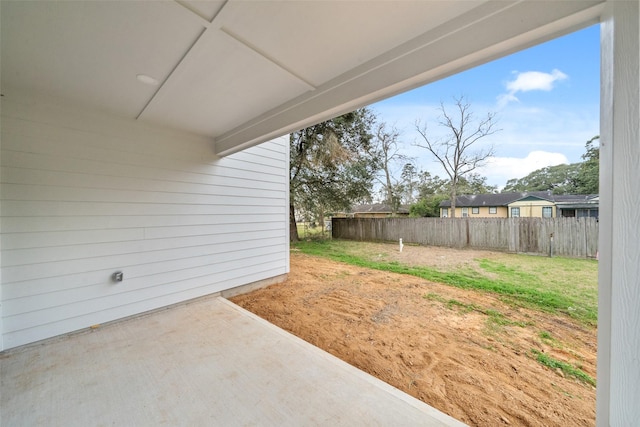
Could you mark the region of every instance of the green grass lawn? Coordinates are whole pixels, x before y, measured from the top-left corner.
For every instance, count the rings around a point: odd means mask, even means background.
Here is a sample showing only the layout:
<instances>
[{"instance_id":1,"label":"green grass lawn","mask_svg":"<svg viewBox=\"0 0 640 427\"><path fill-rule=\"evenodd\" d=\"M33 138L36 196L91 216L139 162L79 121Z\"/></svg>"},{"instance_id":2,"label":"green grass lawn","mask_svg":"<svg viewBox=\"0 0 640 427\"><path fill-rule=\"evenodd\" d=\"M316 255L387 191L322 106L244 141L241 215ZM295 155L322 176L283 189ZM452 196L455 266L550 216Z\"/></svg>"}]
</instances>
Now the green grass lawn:
<instances>
[{"instance_id":1,"label":"green grass lawn","mask_svg":"<svg viewBox=\"0 0 640 427\"><path fill-rule=\"evenodd\" d=\"M498 294L507 302L514 305L539 309L547 312L567 315L586 324L593 326L597 325L597 275L598 263L594 260L564 258L556 257L552 258L535 256L511 254L500 254L490 259L476 259L477 265L462 268L455 266L443 269L436 269L424 266L412 266L386 261L375 254L367 251L363 243L350 241L330 240L311 240L299 242L293 246L304 253L328 258L337 261L368 268L412 275L432 281L462 288L478 290Z\"/></svg>"}]
</instances>

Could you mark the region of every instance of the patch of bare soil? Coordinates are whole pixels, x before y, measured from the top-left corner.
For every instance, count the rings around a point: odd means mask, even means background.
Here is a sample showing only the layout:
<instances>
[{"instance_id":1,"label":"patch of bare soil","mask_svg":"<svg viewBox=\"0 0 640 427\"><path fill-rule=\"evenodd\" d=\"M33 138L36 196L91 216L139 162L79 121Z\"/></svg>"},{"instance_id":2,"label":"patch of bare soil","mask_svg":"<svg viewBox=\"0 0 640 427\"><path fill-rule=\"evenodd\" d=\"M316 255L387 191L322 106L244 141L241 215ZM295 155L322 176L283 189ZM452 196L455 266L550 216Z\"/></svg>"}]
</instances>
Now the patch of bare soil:
<instances>
[{"instance_id":1,"label":"patch of bare soil","mask_svg":"<svg viewBox=\"0 0 640 427\"><path fill-rule=\"evenodd\" d=\"M591 426L595 424L595 387L543 366L534 359L532 348L556 359L580 365L583 371L595 378L596 346L596 331L575 323L572 319L549 316L536 311L508 306L493 295L460 289L408 276L355 267L293 252L291 256L291 272L286 282L235 297L232 301L284 329L471 426L523 425L528 426ZM427 265L465 265L477 258L491 258L494 253L408 246L399 254L399 261ZM503 316L490 316L497 311ZM545 340L544 331L552 338Z\"/></svg>"}]
</instances>

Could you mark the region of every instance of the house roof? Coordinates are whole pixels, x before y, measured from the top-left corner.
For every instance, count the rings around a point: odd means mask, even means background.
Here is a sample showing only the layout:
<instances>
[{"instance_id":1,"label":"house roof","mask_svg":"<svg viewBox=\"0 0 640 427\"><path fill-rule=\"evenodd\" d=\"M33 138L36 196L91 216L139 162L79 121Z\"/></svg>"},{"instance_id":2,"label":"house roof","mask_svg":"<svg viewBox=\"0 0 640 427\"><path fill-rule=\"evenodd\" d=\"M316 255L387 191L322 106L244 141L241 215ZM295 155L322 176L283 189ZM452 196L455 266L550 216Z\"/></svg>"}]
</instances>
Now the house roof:
<instances>
[{"instance_id":1,"label":"house roof","mask_svg":"<svg viewBox=\"0 0 640 427\"><path fill-rule=\"evenodd\" d=\"M363 204L361 205L353 206L350 213L377 213L390 214L394 211L392 209L389 205L383 204ZM407 206L401 206L397 209L397 213L409 214L409 210Z\"/></svg>"},{"instance_id":2,"label":"house roof","mask_svg":"<svg viewBox=\"0 0 640 427\"><path fill-rule=\"evenodd\" d=\"M456 197L456 207L463 207L501 206L505 206L518 200L531 196L547 200L550 196L550 194L546 192L515 192L513 193L481 194L475 195L463 195ZM450 200L446 200L440 203L440 207L450 207L451 203Z\"/></svg>"},{"instance_id":3,"label":"house roof","mask_svg":"<svg viewBox=\"0 0 640 427\"><path fill-rule=\"evenodd\" d=\"M584 203L588 201L597 204L598 195L554 195L547 191L536 191L534 192L519 192L491 194L465 195L456 197L456 207L508 206L510 204L520 200L525 200L530 198L550 201L556 203ZM449 199L440 203L439 207L450 207L451 203Z\"/></svg>"},{"instance_id":4,"label":"house roof","mask_svg":"<svg viewBox=\"0 0 640 427\"><path fill-rule=\"evenodd\" d=\"M556 204L559 208L566 209L593 209L599 206L599 195L561 195L559 196L555 196L555 200Z\"/></svg>"},{"instance_id":5,"label":"house roof","mask_svg":"<svg viewBox=\"0 0 640 427\"><path fill-rule=\"evenodd\" d=\"M599 198L597 194L592 194L588 195L554 195L554 201L559 204L562 203L599 203Z\"/></svg>"},{"instance_id":6,"label":"house roof","mask_svg":"<svg viewBox=\"0 0 640 427\"><path fill-rule=\"evenodd\" d=\"M598 22L605 0L559 2L550 0L509 2L495 1L457 2L446 1L298 2L279 0L253 1L95 1L87 2L31 1L0 2L2 96L39 99L45 96L62 105L69 104L211 137L213 151L222 156L294 131L544 41Z\"/></svg>"}]
</instances>

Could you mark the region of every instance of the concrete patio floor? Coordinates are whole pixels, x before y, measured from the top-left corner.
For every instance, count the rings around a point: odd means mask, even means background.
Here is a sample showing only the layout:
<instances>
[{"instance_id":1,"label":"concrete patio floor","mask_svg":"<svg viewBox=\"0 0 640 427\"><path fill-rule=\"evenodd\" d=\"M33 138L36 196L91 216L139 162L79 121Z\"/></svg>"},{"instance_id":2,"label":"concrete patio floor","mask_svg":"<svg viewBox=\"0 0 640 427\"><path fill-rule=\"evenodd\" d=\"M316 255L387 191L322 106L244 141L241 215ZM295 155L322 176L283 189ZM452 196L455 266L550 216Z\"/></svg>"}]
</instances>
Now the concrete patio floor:
<instances>
[{"instance_id":1,"label":"concrete patio floor","mask_svg":"<svg viewBox=\"0 0 640 427\"><path fill-rule=\"evenodd\" d=\"M302 425L461 426L465 425L244 310L221 297L209 297L139 317L112 323L87 331L0 353L0 426L131 426L162 425L214 426Z\"/></svg>"}]
</instances>

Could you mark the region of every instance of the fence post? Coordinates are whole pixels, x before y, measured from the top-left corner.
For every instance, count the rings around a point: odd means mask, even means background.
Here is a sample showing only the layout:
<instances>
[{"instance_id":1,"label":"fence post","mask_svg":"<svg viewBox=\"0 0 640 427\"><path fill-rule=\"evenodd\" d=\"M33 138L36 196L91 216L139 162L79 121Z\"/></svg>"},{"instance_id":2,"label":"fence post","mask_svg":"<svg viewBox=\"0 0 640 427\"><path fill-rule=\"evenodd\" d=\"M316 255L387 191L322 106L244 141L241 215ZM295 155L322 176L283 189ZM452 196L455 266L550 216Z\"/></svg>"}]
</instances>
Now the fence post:
<instances>
[{"instance_id":1,"label":"fence post","mask_svg":"<svg viewBox=\"0 0 640 427\"><path fill-rule=\"evenodd\" d=\"M470 247L470 230L469 219L467 216L466 223L466 247Z\"/></svg>"},{"instance_id":2,"label":"fence post","mask_svg":"<svg viewBox=\"0 0 640 427\"><path fill-rule=\"evenodd\" d=\"M337 238L364 241L396 241L402 236L402 243L415 243L427 245L461 248L465 247L514 252L533 252L554 257L557 252L560 256L587 257L596 255L597 251L598 224L594 218L555 218L527 224L534 219L526 218L483 219L463 218L452 219L440 218L337 218L332 221L332 237Z\"/></svg>"}]
</instances>

